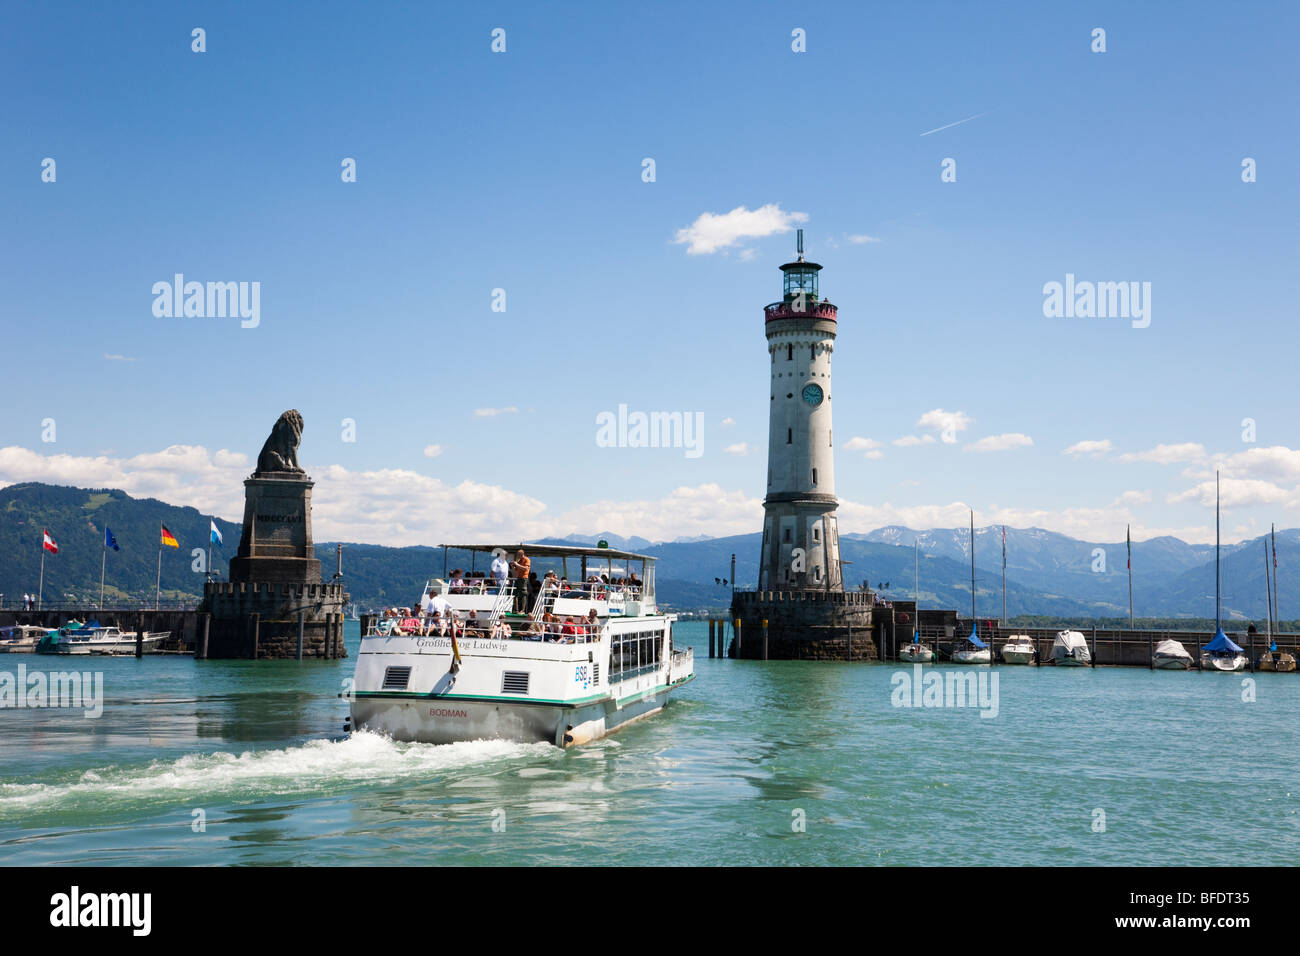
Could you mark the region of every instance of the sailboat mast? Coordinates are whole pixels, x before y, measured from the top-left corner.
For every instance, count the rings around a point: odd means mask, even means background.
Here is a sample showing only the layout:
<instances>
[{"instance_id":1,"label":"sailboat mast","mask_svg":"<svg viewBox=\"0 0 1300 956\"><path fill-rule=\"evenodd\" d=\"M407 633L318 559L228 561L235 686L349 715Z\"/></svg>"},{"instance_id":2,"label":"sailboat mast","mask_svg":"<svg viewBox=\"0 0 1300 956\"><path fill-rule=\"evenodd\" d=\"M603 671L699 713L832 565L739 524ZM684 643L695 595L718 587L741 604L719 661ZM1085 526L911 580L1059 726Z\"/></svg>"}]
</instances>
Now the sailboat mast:
<instances>
[{"instance_id":1,"label":"sailboat mast","mask_svg":"<svg viewBox=\"0 0 1300 956\"><path fill-rule=\"evenodd\" d=\"M1216 632L1221 629L1221 583L1220 560L1220 507L1219 474L1216 470Z\"/></svg>"},{"instance_id":2,"label":"sailboat mast","mask_svg":"<svg viewBox=\"0 0 1300 956\"><path fill-rule=\"evenodd\" d=\"M1271 525L1272 552L1273 580L1272 594L1273 606L1272 613L1278 632L1280 632L1280 618L1278 614L1277 606L1279 591L1277 576L1277 570L1278 564L1276 550L1276 544L1275 525Z\"/></svg>"},{"instance_id":3,"label":"sailboat mast","mask_svg":"<svg viewBox=\"0 0 1300 956\"><path fill-rule=\"evenodd\" d=\"M1005 626L1007 617L1006 608L1006 529L1004 525L1002 528L1002 594L1003 600L1001 625Z\"/></svg>"},{"instance_id":4,"label":"sailboat mast","mask_svg":"<svg viewBox=\"0 0 1300 956\"><path fill-rule=\"evenodd\" d=\"M975 619L976 610L975 603L975 546L973 528L973 509L970 514L970 532L971 566L972 604L972 623L973 633L977 633L977 627Z\"/></svg>"},{"instance_id":5,"label":"sailboat mast","mask_svg":"<svg viewBox=\"0 0 1300 956\"><path fill-rule=\"evenodd\" d=\"M1265 570L1266 588L1266 605L1267 633L1271 646L1272 640L1272 591L1269 564L1269 551L1268 542L1264 541Z\"/></svg>"}]
</instances>

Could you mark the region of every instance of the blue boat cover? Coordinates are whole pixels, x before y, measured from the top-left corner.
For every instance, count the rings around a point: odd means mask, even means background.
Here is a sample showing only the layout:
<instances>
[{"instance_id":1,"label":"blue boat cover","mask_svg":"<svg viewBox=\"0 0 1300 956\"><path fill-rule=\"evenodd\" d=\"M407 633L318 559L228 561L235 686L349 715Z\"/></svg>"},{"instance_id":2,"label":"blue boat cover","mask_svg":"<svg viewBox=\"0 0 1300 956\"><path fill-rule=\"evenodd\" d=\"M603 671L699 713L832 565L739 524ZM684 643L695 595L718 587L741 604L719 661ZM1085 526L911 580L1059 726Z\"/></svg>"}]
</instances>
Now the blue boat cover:
<instances>
[{"instance_id":1,"label":"blue boat cover","mask_svg":"<svg viewBox=\"0 0 1300 956\"><path fill-rule=\"evenodd\" d=\"M1243 649L1226 636L1220 628L1216 633L1215 638L1208 644L1204 646L1203 650L1211 652L1224 652L1241 653Z\"/></svg>"}]
</instances>

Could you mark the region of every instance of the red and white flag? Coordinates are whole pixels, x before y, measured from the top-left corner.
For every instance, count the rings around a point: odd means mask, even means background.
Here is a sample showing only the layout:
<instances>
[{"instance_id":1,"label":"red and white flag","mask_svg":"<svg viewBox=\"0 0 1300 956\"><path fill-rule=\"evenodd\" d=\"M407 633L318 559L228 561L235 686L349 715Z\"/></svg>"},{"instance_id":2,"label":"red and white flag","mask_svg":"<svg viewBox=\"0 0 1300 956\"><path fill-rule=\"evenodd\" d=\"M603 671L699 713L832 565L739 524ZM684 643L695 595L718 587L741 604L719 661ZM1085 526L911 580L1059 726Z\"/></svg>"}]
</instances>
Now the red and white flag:
<instances>
[{"instance_id":1,"label":"red and white flag","mask_svg":"<svg viewBox=\"0 0 1300 956\"><path fill-rule=\"evenodd\" d=\"M49 535L48 530L43 529L43 549L58 554L58 547L53 538Z\"/></svg>"}]
</instances>

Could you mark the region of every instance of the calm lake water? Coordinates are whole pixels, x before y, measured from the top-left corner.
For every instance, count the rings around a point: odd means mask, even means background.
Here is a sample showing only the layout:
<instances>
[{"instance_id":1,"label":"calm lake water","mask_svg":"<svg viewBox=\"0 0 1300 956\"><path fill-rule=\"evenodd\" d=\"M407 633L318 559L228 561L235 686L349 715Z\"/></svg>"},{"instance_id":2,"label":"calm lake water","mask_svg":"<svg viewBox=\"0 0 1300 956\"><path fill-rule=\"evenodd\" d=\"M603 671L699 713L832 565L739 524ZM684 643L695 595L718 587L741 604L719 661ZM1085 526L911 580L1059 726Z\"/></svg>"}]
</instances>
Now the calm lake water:
<instances>
[{"instance_id":1,"label":"calm lake water","mask_svg":"<svg viewBox=\"0 0 1300 956\"><path fill-rule=\"evenodd\" d=\"M1254 702L1243 701L1243 675L1127 669L996 668L998 714L984 719L977 708L901 708L891 702L893 675L913 669L891 665L710 661L705 624L679 623L676 639L696 645L698 677L660 715L595 744L563 752L549 746L480 742L441 746L399 744L368 734L338 740L347 708L337 694L354 669L358 633L350 622L348 660L333 662L196 662L187 658L74 660L0 655L0 671L77 668L104 672L106 706L97 720L71 710L0 710L0 862L8 864L775 864L1207 864L1214 865L1295 864L1300 846L1300 674L1254 674Z\"/></svg>"}]
</instances>

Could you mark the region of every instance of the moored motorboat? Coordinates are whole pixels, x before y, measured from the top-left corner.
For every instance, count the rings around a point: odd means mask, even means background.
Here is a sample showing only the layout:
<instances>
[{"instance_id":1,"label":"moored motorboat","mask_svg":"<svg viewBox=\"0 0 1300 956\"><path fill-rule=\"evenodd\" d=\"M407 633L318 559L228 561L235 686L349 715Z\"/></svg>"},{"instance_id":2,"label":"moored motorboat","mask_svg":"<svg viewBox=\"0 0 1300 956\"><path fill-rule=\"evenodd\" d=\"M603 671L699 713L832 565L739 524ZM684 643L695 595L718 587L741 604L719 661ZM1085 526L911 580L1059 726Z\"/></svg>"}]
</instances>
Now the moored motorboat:
<instances>
[{"instance_id":1,"label":"moored motorboat","mask_svg":"<svg viewBox=\"0 0 1300 956\"><path fill-rule=\"evenodd\" d=\"M909 663L928 663L933 661L934 657L933 651L921 643L914 637L913 641L903 645L899 652L899 660Z\"/></svg>"},{"instance_id":2,"label":"moored motorboat","mask_svg":"<svg viewBox=\"0 0 1300 956\"><path fill-rule=\"evenodd\" d=\"M115 626L102 626L96 621L83 622L71 622L47 634L36 646L36 652L44 654L85 655L95 654L106 655L128 655L136 653L138 643L142 646L143 653L151 652L164 640L170 636L170 632L144 632L141 641L137 642L137 631L123 631Z\"/></svg>"},{"instance_id":3,"label":"moored motorboat","mask_svg":"<svg viewBox=\"0 0 1300 956\"><path fill-rule=\"evenodd\" d=\"M1049 656L1049 662L1061 666L1091 666L1091 656L1087 641L1083 634L1077 631L1067 630L1059 632L1054 640Z\"/></svg>"},{"instance_id":4,"label":"moored motorboat","mask_svg":"<svg viewBox=\"0 0 1300 956\"><path fill-rule=\"evenodd\" d=\"M17 624L0 628L0 653L30 653L34 651L38 643L50 630L46 628L32 625Z\"/></svg>"},{"instance_id":5,"label":"moored motorboat","mask_svg":"<svg viewBox=\"0 0 1300 956\"><path fill-rule=\"evenodd\" d=\"M535 594L515 593L515 583L476 577L439 579L428 602L429 614L380 623L361 636L350 713L350 729L377 731L400 741L440 743L482 739L546 742L565 747L595 740L663 709L670 694L694 678L693 649L674 646L672 628L676 616L659 611L655 599L654 558L613 549L534 545L528 548L533 560L559 560L564 576L549 575ZM515 550L487 545L445 546L484 557ZM643 573L638 579L632 566L638 562ZM581 571L569 584L569 569Z\"/></svg>"},{"instance_id":6,"label":"moored motorboat","mask_svg":"<svg viewBox=\"0 0 1300 956\"><path fill-rule=\"evenodd\" d=\"M1152 656L1153 667L1157 669L1186 670L1190 669L1194 663L1194 659L1181 642L1171 639L1165 639L1155 646Z\"/></svg>"},{"instance_id":7,"label":"moored motorboat","mask_svg":"<svg viewBox=\"0 0 1300 956\"><path fill-rule=\"evenodd\" d=\"M1030 637L1024 634L1010 636L1000 652L1004 662L1008 664L1022 665L1032 663L1036 653L1035 645Z\"/></svg>"}]
</instances>

